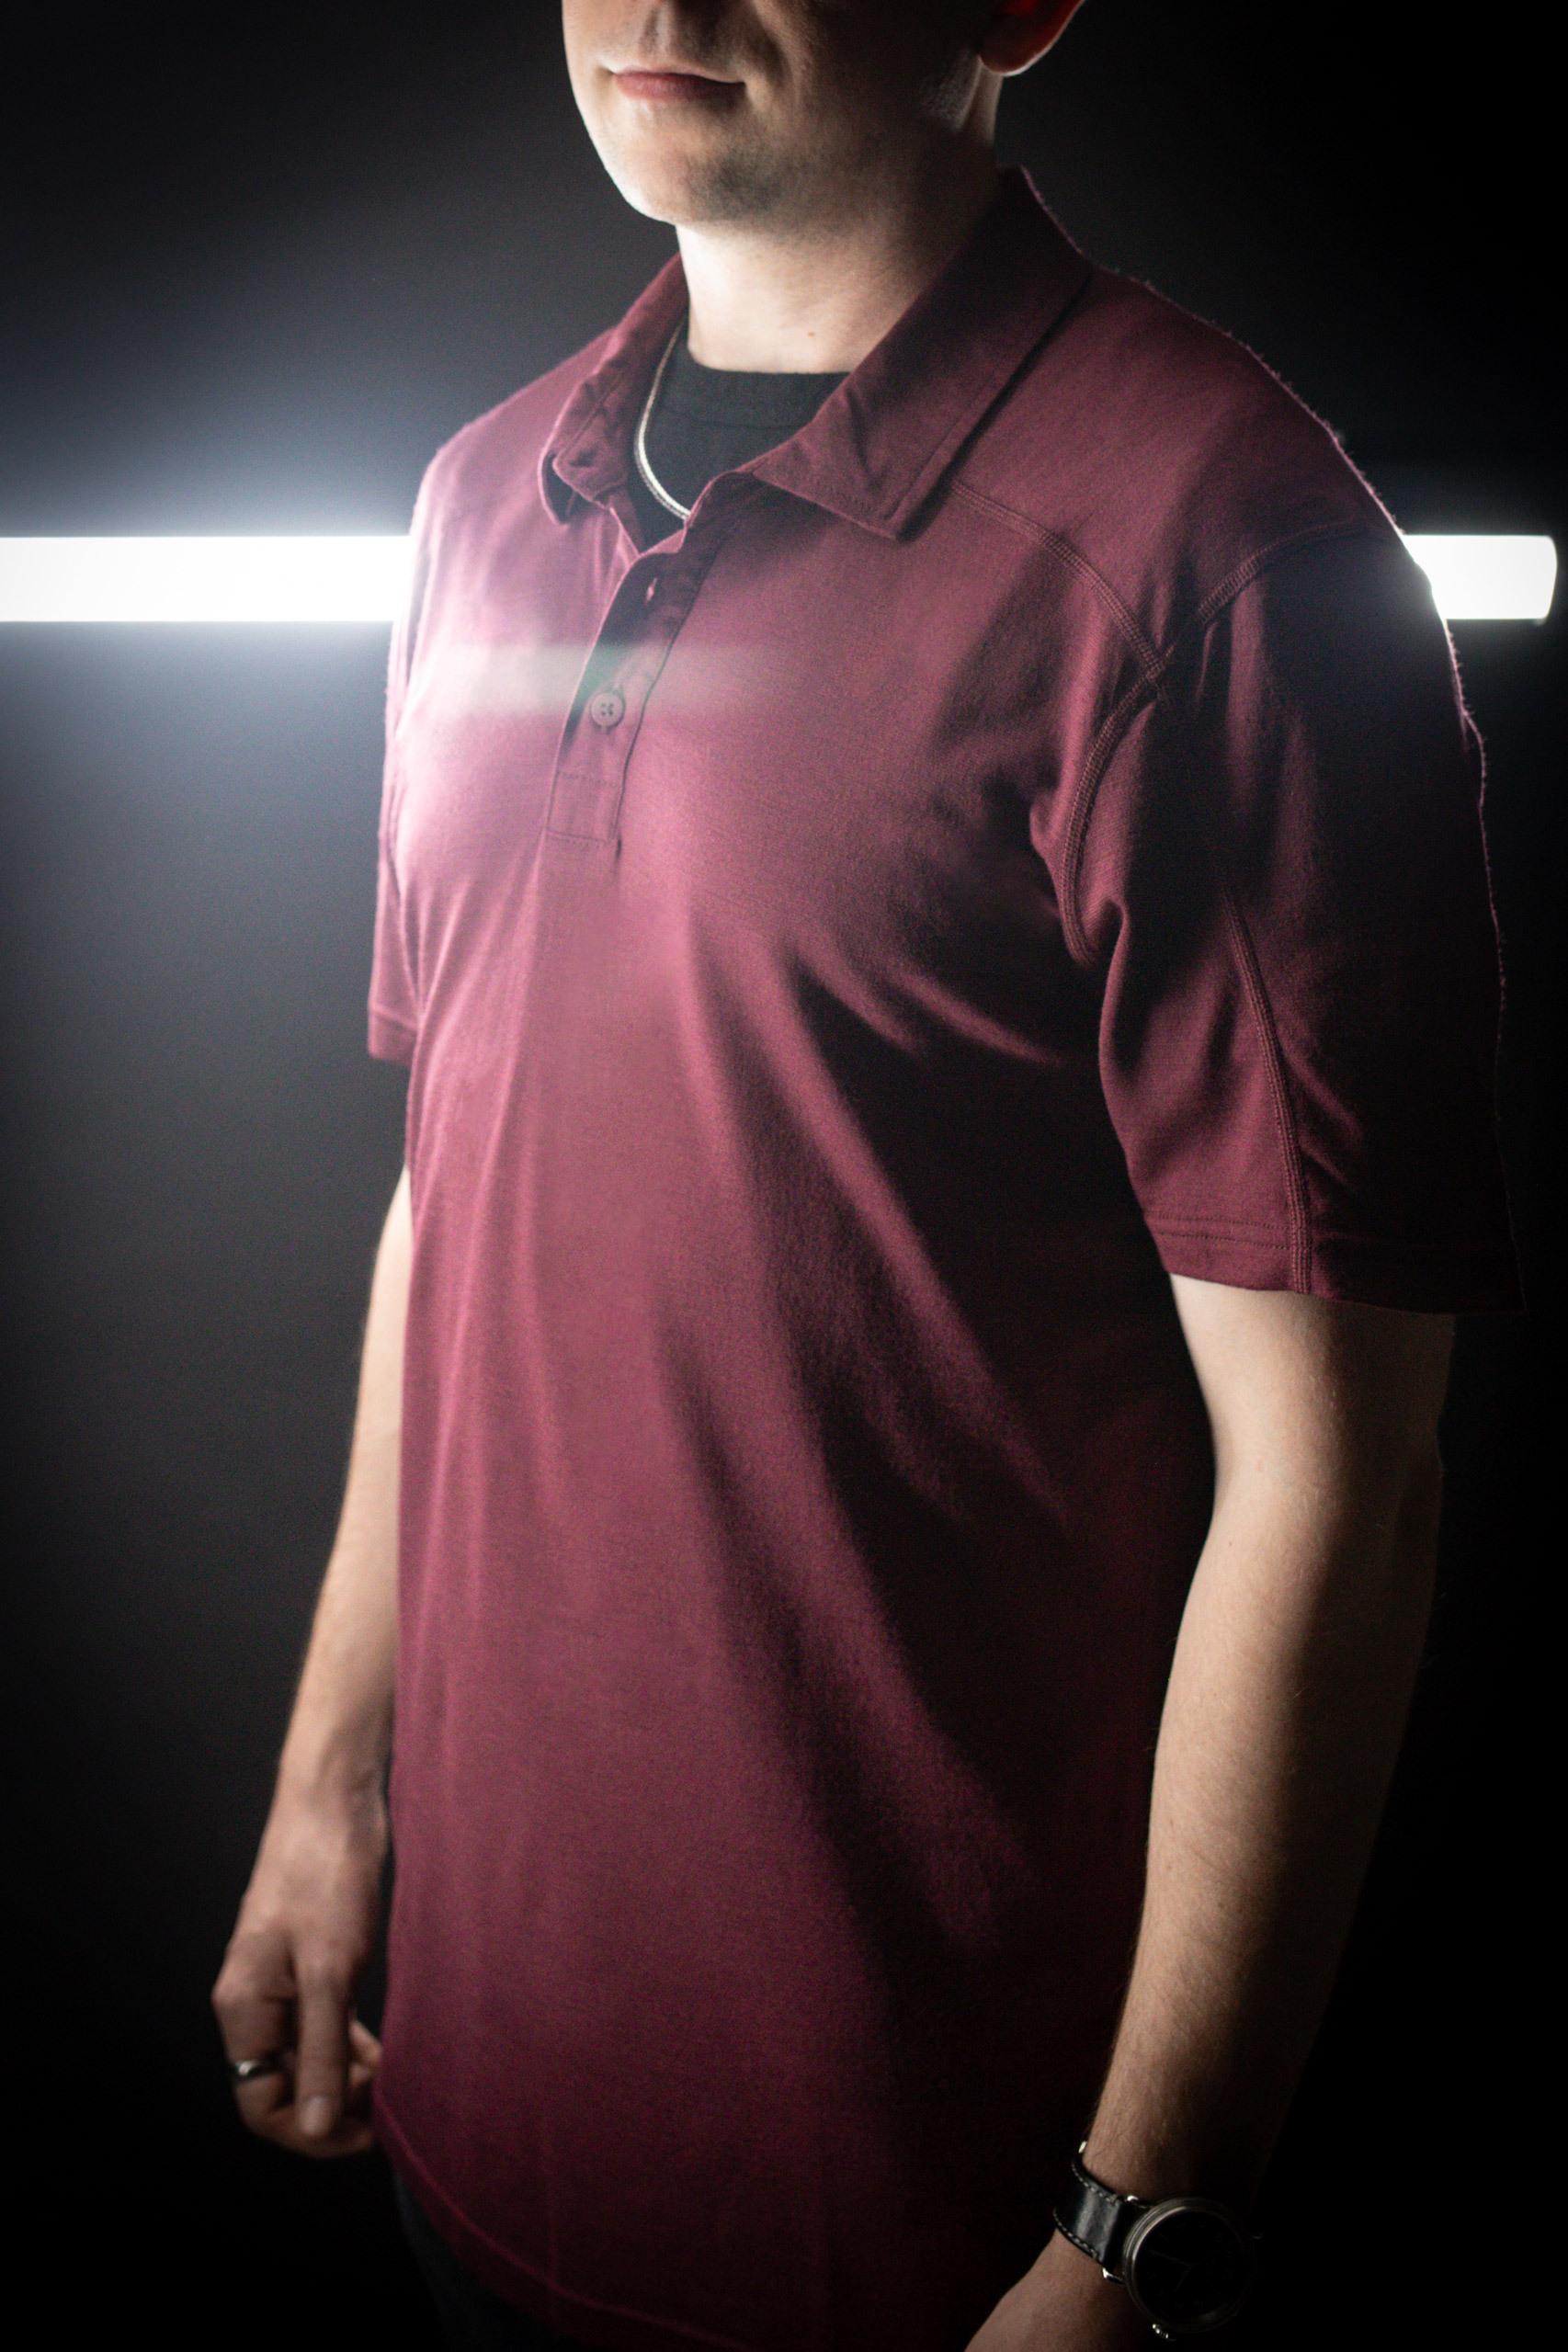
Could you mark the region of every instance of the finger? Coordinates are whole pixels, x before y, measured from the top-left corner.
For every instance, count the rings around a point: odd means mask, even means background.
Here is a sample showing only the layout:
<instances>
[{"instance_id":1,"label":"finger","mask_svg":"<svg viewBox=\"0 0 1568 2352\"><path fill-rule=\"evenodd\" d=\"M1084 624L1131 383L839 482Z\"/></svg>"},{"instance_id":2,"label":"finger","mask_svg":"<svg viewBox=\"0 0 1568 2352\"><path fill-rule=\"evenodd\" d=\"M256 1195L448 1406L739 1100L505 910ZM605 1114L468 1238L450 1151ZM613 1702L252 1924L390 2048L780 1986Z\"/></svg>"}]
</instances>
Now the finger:
<instances>
[{"instance_id":1,"label":"finger","mask_svg":"<svg viewBox=\"0 0 1568 2352\"><path fill-rule=\"evenodd\" d=\"M225 2054L233 2060L267 2055L292 2045L295 1983L287 1940L276 1931L255 1932L232 1945L210 1997Z\"/></svg>"},{"instance_id":2,"label":"finger","mask_svg":"<svg viewBox=\"0 0 1568 2352\"><path fill-rule=\"evenodd\" d=\"M291 2048L278 2051L279 2062L278 2069L233 2085L242 2119L251 2130L263 2130L291 2111L294 2100L294 2055Z\"/></svg>"},{"instance_id":3,"label":"finger","mask_svg":"<svg viewBox=\"0 0 1568 2352\"><path fill-rule=\"evenodd\" d=\"M278 2058L280 2068L233 2084L239 2110L247 2126L255 2129L291 2103L295 2012L293 1995L278 1991L258 1991L250 1983L228 1994L220 2011L221 2036L226 2058L232 2062L260 2057Z\"/></svg>"},{"instance_id":4,"label":"finger","mask_svg":"<svg viewBox=\"0 0 1568 2352\"><path fill-rule=\"evenodd\" d=\"M373 2095L376 2069L356 2061L350 2065L343 2111L343 2119L362 2122L371 2119L373 2113Z\"/></svg>"},{"instance_id":5,"label":"finger","mask_svg":"<svg viewBox=\"0 0 1568 2352\"><path fill-rule=\"evenodd\" d=\"M357 2016L349 2020L348 2033L355 2056L373 2068L381 2062L381 2047L380 2040Z\"/></svg>"},{"instance_id":6,"label":"finger","mask_svg":"<svg viewBox=\"0 0 1568 2352\"><path fill-rule=\"evenodd\" d=\"M342 2135L370 2120L373 2115L372 2099L377 2073L377 2065L354 2056L347 2065L344 2093L334 2124L324 2142L320 2143L330 2153L342 2153Z\"/></svg>"},{"instance_id":7,"label":"finger","mask_svg":"<svg viewBox=\"0 0 1568 2352\"><path fill-rule=\"evenodd\" d=\"M290 2133L288 2142L300 2153L324 2159L336 2159L366 2151L377 2145L378 2137L371 2098L375 2070L355 2059L348 2067L346 2091L342 2105L330 2131L324 2137L305 2140Z\"/></svg>"},{"instance_id":8,"label":"finger","mask_svg":"<svg viewBox=\"0 0 1568 2352\"><path fill-rule=\"evenodd\" d=\"M348 2056L348 1996L347 1984L335 1970L319 1965L301 1977L294 2092L297 2126L308 2141L324 2141L331 2135L342 2108Z\"/></svg>"}]
</instances>

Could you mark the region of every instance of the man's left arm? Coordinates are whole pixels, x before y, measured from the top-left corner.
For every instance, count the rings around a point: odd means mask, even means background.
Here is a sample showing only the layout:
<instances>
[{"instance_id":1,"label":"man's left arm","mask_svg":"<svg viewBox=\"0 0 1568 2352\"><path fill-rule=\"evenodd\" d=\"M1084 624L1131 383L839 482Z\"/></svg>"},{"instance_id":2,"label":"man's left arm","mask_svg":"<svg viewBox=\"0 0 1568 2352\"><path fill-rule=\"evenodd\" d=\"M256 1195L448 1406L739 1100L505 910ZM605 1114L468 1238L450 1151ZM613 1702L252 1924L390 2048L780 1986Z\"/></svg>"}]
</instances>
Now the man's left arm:
<instances>
[{"instance_id":1,"label":"man's left arm","mask_svg":"<svg viewBox=\"0 0 1568 2352\"><path fill-rule=\"evenodd\" d=\"M1170 1277L1213 1432L1216 1478L1213 1515L1180 1622L1154 1755L1144 1903L1129 1984L1101 2097L1086 2127L1085 2167L1114 2189L1150 2199L1190 2190L1251 2207L1303 2070L1337 1973L1402 1743L1430 1617L1442 1479L1437 1431L1452 1350L1453 1317ZM1059 2232L971 2342L970 2352L1107 2352L1155 2340L1121 2288Z\"/></svg>"}]
</instances>

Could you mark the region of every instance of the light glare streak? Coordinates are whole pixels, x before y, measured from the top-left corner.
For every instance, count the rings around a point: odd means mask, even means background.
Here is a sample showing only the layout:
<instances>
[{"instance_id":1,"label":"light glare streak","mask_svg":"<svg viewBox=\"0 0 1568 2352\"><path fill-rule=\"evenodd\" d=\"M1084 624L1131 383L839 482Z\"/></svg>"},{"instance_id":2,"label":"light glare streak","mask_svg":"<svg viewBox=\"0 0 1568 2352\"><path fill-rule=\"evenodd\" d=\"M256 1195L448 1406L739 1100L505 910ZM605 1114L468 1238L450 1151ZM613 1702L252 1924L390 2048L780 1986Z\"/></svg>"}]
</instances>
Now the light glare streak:
<instances>
[{"instance_id":1,"label":"light glare streak","mask_svg":"<svg viewBox=\"0 0 1568 2352\"><path fill-rule=\"evenodd\" d=\"M403 605L408 579L412 543L405 534L371 535L0 538L0 623L318 624L390 624ZM1400 534L1431 581L1437 609L1446 620L1544 619L1551 608L1557 566L1555 542L1544 535Z\"/></svg>"}]
</instances>

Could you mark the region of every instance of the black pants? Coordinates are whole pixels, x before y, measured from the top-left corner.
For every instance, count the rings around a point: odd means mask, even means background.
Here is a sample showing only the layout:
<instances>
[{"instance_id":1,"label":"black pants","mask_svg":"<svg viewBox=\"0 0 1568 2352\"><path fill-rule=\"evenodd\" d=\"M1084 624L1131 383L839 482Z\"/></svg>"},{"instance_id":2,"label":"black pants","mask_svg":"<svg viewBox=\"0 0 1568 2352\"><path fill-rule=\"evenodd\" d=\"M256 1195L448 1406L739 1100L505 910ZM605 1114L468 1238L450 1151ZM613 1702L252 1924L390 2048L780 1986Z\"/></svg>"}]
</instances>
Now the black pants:
<instances>
[{"instance_id":1,"label":"black pants","mask_svg":"<svg viewBox=\"0 0 1568 2352\"><path fill-rule=\"evenodd\" d=\"M434 2302L445 2352L555 2352L555 2347L581 2352L580 2340L560 2334L499 2298L467 2270L436 2229L394 2167L392 2176L394 2200L403 2233Z\"/></svg>"}]
</instances>

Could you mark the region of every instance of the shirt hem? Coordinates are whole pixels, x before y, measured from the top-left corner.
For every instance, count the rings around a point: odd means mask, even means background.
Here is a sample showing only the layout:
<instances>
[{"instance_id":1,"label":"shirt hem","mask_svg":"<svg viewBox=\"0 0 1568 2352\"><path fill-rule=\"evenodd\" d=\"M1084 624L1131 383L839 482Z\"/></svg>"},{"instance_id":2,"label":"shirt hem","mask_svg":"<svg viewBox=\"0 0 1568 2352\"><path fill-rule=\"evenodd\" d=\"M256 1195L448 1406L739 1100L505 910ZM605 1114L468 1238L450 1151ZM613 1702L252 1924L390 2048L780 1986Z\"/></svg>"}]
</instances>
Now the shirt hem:
<instances>
[{"instance_id":1,"label":"shirt hem","mask_svg":"<svg viewBox=\"0 0 1568 2352\"><path fill-rule=\"evenodd\" d=\"M391 2165L404 2176L408 2187L457 2258L480 2283L527 2315L552 2328L570 2333L593 2352L657 2352L657 2347L709 2347L709 2352L765 2352L761 2345L595 2301L561 2287L549 2274L515 2257L474 2224L431 2177L378 2087L373 2101L376 2134Z\"/></svg>"}]
</instances>

